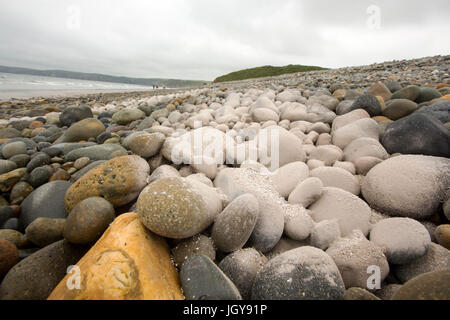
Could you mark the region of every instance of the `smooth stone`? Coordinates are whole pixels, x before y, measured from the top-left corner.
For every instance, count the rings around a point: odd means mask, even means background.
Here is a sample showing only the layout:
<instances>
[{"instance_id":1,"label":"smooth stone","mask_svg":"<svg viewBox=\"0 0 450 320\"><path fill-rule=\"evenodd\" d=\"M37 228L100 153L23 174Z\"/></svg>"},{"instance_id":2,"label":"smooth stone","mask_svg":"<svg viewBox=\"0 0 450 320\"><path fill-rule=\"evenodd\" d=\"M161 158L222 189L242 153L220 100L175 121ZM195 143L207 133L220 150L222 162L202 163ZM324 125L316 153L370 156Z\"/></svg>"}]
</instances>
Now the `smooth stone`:
<instances>
[{"instance_id":1,"label":"smooth stone","mask_svg":"<svg viewBox=\"0 0 450 320\"><path fill-rule=\"evenodd\" d=\"M309 155L309 159L312 160L319 160L324 162L325 166L331 166L338 161L341 161L343 158L343 152L339 147L332 145L326 145L324 146L318 146L315 148L313 150Z\"/></svg>"},{"instance_id":2,"label":"smooth stone","mask_svg":"<svg viewBox=\"0 0 450 320\"><path fill-rule=\"evenodd\" d=\"M52 175L50 171L47 169L43 167L39 167L37 168L36 168L31 172L28 180L31 185L33 188L37 188L42 185L48 182Z\"/></svg>"},{"instance_id":3,"label":"smooth stone","mask_svg":"<svg viewBox=\"0 0 450 320\"><path fill-rule=\"evenodd\" d=\"M360 187L359 180L349 172L343 169L335 167L323 167L314 169L310 173L311 177L319 178L322 182L324 187L330 187L339 188L356 195L360 195Z\"/></svg>"},{"instance_id":4,"label":"smooth stone","mask_svg":"<svg viewBox=\"0 0 450 320\"><path fill-rule=\"evenodd\" d=\"M18 168L25 168L31 159L31 157L27 154L18 154L20 155L16 155L8 159L11 160L9 161L15 162Z\"/></svg>"},{"instance_id":5,"label":"smooth stone","mask_svg":"<svg viewBox=\"0 0 450 320\"><path fill-rule=\"evenodd\" d=\"M145 133L135 135L126 139L127 140L126 144L129 150L130 150L135 154L147 159L159 153L161 149L166 138L164 134L160 133L155 133L151 134Z\"/></svg>"},{"instance_id":6,"label":"smooth stone","mask_svg":"<svg viewBox=\"0 0 450 320\"><path fill-rule=\"evenodd\" d=\"M350 112L344 115L339 116L334 119L332 125L332 133L345 126L352 123L362 119L366 119L370 118L370 115L366 111L362 109L358 109Z\"/></svg>"},{"instance_id":7,"label":"smooth stone","mask_svg":"<svg viewBox=\"0 0 450 320\"><path fill-rule=\"evenodd\" d=\"M87 157L81 157L83 158L78 158L74 163L74 169L75 167L78 171L79 170L83 168L89 164L91 160Z\"/></svg>"},{"instance_id":8,"label":"smooth stone","mask_svg":"<svg viewBox=\"0 0 450 320\"><path fill-rule=\"evenodd\" d=\"M218 249L224 252L233 252L242 248L250 237L256 224L259 214L259 205L257 200L252 194L245 194L233 200L221 213L216 216L212 230L211 236Z\"/></svg>"},{"instance_id":9,"label":"smooth stone","mask_svg":"<svg viewBox=\"0 0 450 320\"><path fill-rule=\"evenodd\" d=\"M285 209L285 226L284 231L285 235L291 239L299 241L303 241L309 237L314 226L314 222L306 210L302 206L298 205L287 204L282 207Z\"/></svg>"},{"instance_id":10,"label":"smooth stone","mask_svg":"<svg viewBox=\"0 0 450 320\"><path fill-rule=\"evenodd\" d=\"M267 258L251 247L250 248L242 249L226 256L219 264L219 268L225 273L238 289L242 296L242 298L247 300L251 299L251 294L253 283L258 272L267 262Z\"/></svg>"},{"instance_id":11,"label":"smooth stone","mask_svg":"<svg viewBox=\"0 0 450 320\"><path fill-rule=\"evenodd\" d=\"M446 100L448 101L439 102L428 107L423 107L419 109L416 113L422 113L427 114L437 119L443 123L444 124L450 122L450 101Z\"/></svg>"},{"instance_id":12,"label":"smooth stone","mask_svg":"<svg viewBox=\"0 0 450 320\"><path fill-rule=\"evenodd\" d=\"M423 113L414 113L414 114L394 122L387 127L383 135L382 144L390 154L396 153L409 154L419 154L433 156L450 157L450 134L448 129L438 120L433 117Z\"/></svg>"},{"instance_id":13,"label":"smooth stone","mask_svg":"<svg viewBox=\"0 0 450 320\"><path fill-rule=\"evenodd\" d=\"M2 148L2 155L7 159L9 159L14 156L27 153L27 146L25 143L21 141L16 141L18 142L13 142L6 145Z\"/></svg>"},{"instance_id":14,"label":"smooth stone","mask_svg":"<svg viewBox=\"0 0 450 320\"><path fill-rule=\"evenodd\" d=\"M43 248L50 244L54 243L63 239L63 231L66 220L60 218L56 219L48 218L36 218L25 230L25 234L28 240L39 247Z\"/></svg>"},{"instance_id":15,"label":"smooth stone","mask_svg":"<svg viewBox=\"0 0 450 320\"><path fill-rule=\"evenodd\" d=\"M66 155L69 153L74 150L92 146L97 145L93 142L87 142L81 143L83 142L79 142L77 143L58 143L53 145L52 148L57 149L58 149L64 154L62 155ZM51 155L54 156L61 154L59 153L55 153Z\"/></svg>"},{"instance_id":16,"label":"smooth stone","mask_svg":"<svg viewBox=\"0 0 450 320\"><path fill-rule=\"evenodd\" d=\"M272 110L264 108L255 108L251 113L251 114L253 121L258 122L273 121L278 122L280 119L278 114Z\"/></svg>"},{"instance_id":17,"label":"smooth stone","mask_svg":"<svg viewBox=\"0 0 450 320\"><path fill-rule=\"evenodd\" d=\"M382 160L386 160L389 156L389 155L379 141L375 139L369 138L361 138L353 140L343 151L344 153L344 160L349 161L355 163L359 158L364 157L369 157L367 156L378 158Z\"/></svg>"},{"instance_id":18,"label":"smooth stone","mask_svg":"<svg viewBox=\"0 0 450 320\"><path fill-rule=\"evenodd\" d=\"M169 165L161 165L153 171L149 178L149 183L152 183L158 180L168 178L175 178L180 177L180 174L178 170L177 170L173 167Z\"/></svg>"},{"instance_id":19,"label":"smooth stone","mask_svg":"<svg viewBox=\"0 0 450 320\"><path fill-rule=\"evenodd\" d=\"M312 211L312 218L317 222L336 219L338 220L342 236L346 236L356 229L358 229L362 231L364 235L368 235L369 231L369 223L371 212L370 208L363 200L351 193L341 189L329 187L325 187L323 191L322 197L308 208Z\"/></svg>"},{"instance_id":20,"label":"smooth stone","mask_svg":"<svg viewBox=\"0 0 450 320\"><path fill-rule=\"evenodd\" d=\"M295 188L289 195L288 202L291 204L299 204L306 208L307 208L321 197L323 189L323 184L320 179L315 177L310 177L312 178L308 178L300 183Z\"/></svg>"},{"instance_id":21,"label":"smooth stone","mask_svg":"<svg viewBox=\"0 0 450 320\"><path fill-rule=\"evenodd\" d=\"M8 272L11 268L19 262L19 252L17 248L14 243L11 242L4 239L0 239L0 279L4 279L3 278Z\"/></svg>"},{"instance_id":22,"label":"smooth stone","mask_svg":"<svg viewBox=\"0 0 450 320\"><path fill-rule=\"evenodd\" d=\"M75 264L83 255L86 251L84 247L75 246L63 240L61 240L46 247L39 250L21 261L12 268L5 277L0 286L0 299L5 300L43 300L47 299L52 291L65 276L68 267Z\"/></svg>"},{"instance_id":23,"label":"smooth stone","mask_svg":"<svg viewBox=\"0 0 450 320\"><path fill-rule=\"evenodd\" d=\"M77 204L71 211L66 221L62 234L65 239L71 243L76 244L88 244L96 242L101 237L104 232L115 219L115 210L111 203L104 199L99 197L93 197L85 199Z\"/></svg>"},{"instance_id":24,"label":"smooth stone","mask_svg":"<svg viewBox=\"0 0 450 320\"><path fill-rule=\"evenodd\" d=\"M382 111L383 116L395 121L407 116L414 112L418 109L418 105L414 102L410 100L404 99L397 99L390 102L389 102L386 108Z\"/></svg>"},{"instance_id":25,"label":"smooth stone","mask_svg":"<svg viewBox=\"0 0 450 320\"><path fill-rule=\"evenodd\" d=\"M375 294L378 297L383 300L391 300L392 297L398 289L402 287L402 285L398 284L388 284L384 286L381 289L376 291Z\"/></svg>"},{"instance_id":26,"label":"smooth stone","mask_svg":"<svg viewBox=\"0 0 450 320\"><path fill-rule=\"evenodd\" d=\"M206 174L204 175L210 179L214 179L216 177L218 169L217 168L217 164L215 160L213 158L205 156L201 156L203 157L195 157L193 163L190 165L194 172Z\"/></svg>"},{"instance_id":27,"label":"smooth stone","mask_svg":"<svg viewBox=\"0 0 450 320\"><path fill-rule=\"evenodd\" d=\"M381 300L377 296L366 290L362 288L354 287L347 289L344 296L344 300L357 301L366 301Z\"/></svg>"},{"instance_id":28,"label":"smooth stone","mask_svg":"<svg viewBox=\"0 0 450 320\"><path fill-rule=\"evenodd\" d=\"M9 229L0 229L0 239L1 239L9 241L15 245L19 249L24 247L28 245L28 241L20 231Z\"/></svg>"},{"instance_id":29,"label":"smooth stone","mask_svg":"<svg viewBox=\"0 0 450 320\"><path fill-rule=\"evenodd\" d=\"M205 255L193 255L184 262L181 268L180 277L183 290L186 300L242 300L241 294L231 280Z\"/></svg>"},{"instance_id":30,"label":"smooth stone","mask_svg":"<svg viewBox=\"0 0 450 320\"><path fill-rule=\"evenodd\" d=\"M342 278L336 265L331 258L323 251L319 249L311 247L301 247L301 248L290 250L270 260L258 273L254 282L252 290L252 300L340 300L344 297L345 291L345 287Z\"/></svg>"},{"instance_id":31,"label":"smooth stone","mask_svg":"<svg viewBox=\"0 0 450 320\"><path fill-rule=\"evenodd\" d=\"M107 161L105 160L99 160L97 161L91 162L91 163L74 173L72 176L73 181L75 182L81 178L81 177L94 168L103 163ZM81 159L83 158L78 158Z\"/></svg>"},{"instance_id":32,"label":"smooth stone","mask_svg":"<svg viewBox=\"0 0 450 320\"><path fill-rule=\"evenodd\" d=\"M43 185L35 190L29 195L25 199L22 203L21 207L20 220L26 229L32 222L38 218L67 218L67 213L64 204L64 197L71 184L66 181L54 181Z\"/></svg>"},{"instance_id":33,"label":"smooth stone","mask_svg":"<svg viewBox=\"0 0 450 320\"><path fill-rule=\"evenodd\" d=\"M415 100L418 104L440 98L442 97L442 94L437 90L433 88L423 87L421 89L420 87L420 92L418 97Z\"/></svg>"},{"instance_id":34,"label":"smooth stone","mask_svg":"<svg viewBox=\"0 0 450 320\"><path fill-rule=\"evenodd\" d=\"M356 168L354 163L346 161L336 161L334 165L332 166L335 167L340 168L345 170L352 174L352 175L356 175Z\"/></svg>"},{"instance_id":35,"label":"smooth stone","mask_svg":"<svg viewBox=\"0 0 450 320\"><path fill-rule=\"evenodd\" d=\"M374 117L375 116L381 115L382 109L382 107L380 103L376 97L370 94L364 94L356 99L352 106L351 105L350 111L356 110L359 109L363 109L368 112L370 116Z\"/></svg>"},{"instance_id":36,"label":"smooth stone","mask_svg":"<svg viewBox=\"0 0 450 320\"><path fill-rule=\"evenodd\" d=\"M17 164L14 162L13 161L0 159L0 175L8 173L18 168Z\"/></svg>"},{"instance_id":37,"label":"smooth stone","mask_svg":"<svg viewBox=\"0 0 450 320\"><path fill-rule=\"evenodd\" d=\"M20 168L0 175L0 189L2 192L6 192L10 191L15 184L27 174L27 170L24 168Z\"/></svg>"},{"instance_id":38,"label":"smooth stone","mask_svg":"<svg viewBox=\"0 0 450 320\"><path fill-rule=\"evenodd\" d=\"M105 127L103 123L97 119L91 118L87 118L76 123L70 126L70 128L65 132L63 136L57 140L57 143L65 143L76 142L84 140L86 141L90 138L95 138L105 131Z\"/></svg>"},{"instance_id":39,"label":"smooth stone","mask_svg":"<svg viewBox=\"0 0 450 320\"><path fill-rule=\"evenodd\" d=\"M446 224L448 225L439 225L435 231L435 236L438 243L445 248L450 250L450 225Z\"/></svg>"},{"instance_id":40,"label":"smooth stone","mask_svg":"<svg viewBox=\"0 0 450 320\"><path fill-rule=\"evenodd\" d=\"M419 96L421 91L420 87L413 85L412 85L401 89L397 91L392 95L391 99L407 99L413 101L415 101Z\"/></svg>"},{"instance_id":41,"label":"smooth stone","mask_svg":"<svg viewBox=\"0 0 450 320\"><path fill-rule=\"evenodd\" d=\"M146 113L138 109L123 109L113 114L112 118L113 122L114 122L120 125L126 125L132 122L146 117Z\"/></svg>"},{"instance_id":42,"label":"smooth stone","mask_svg":"<svg viewBox=\"0 0 450 320\"><path fill-rule=\"evenodd\" d=\"M309 168L305 163L301 162L292 162L280 168L273 174L272 179L273 185L277 192L283 197L287 198L297 185L309 177Z\"/></svg>"},{"instance_id":43,"label":"smooth stone","mask_svg":"<svg viewBox=\"0 0 450 320\"><path fill-rule=\"evenodd\" d=\"M410 280L401 287L396 292L392 297L391 300L450 300L450 287L448 284L450 281L450 268L445 270L432 272L423 274Z\"/></svg>"},{"instance_id":44,"label":"smooth stone","mask_svg":"<svg viewBox=\"0 0 450 320\"><path fill-rule=\"evenodd\" d=\"M380 82L372 85L366 92L374 96L379 96L383 98L384 100L385 101L390 100L392 96L392 94L388 87L384 84Z\"/></svg>"},{"instance_id":45,"label":"smooth stone","mask_svg":"<svg viewBox=\"0 0 450 320\"><path fill-rule=\"evenodd\" d=\"M310 240L311 246L324 250L328 249L332 243L340 237L341 233L338 221L336 220L323 220L315 225L311 232L311 238Z\"/></svg>"},{"instance_id":46,"label":"smooth stone","mask_svg":"<svg viewBox=\"0 0 450 320\"><path fill-rule=\"evenodd\" d=\"M254 169L250 168L241 168L239 169L228 168L221 170L214 181L214 185L221 190L227 196L229 201L231 201L243 194L248 193L252 194L258 201L259 205L259 217L249 241L252 246L263 253L270 251L278 242L283 234L284 224L284 217L282 204L285 202L275 189L269 176L262 175Z\"/></svg>"},{"instance_id":47,"label":"smooth stone","mask_svg":"<svg viewBox=\"0 0 450 320\"><path fill-rule=\"evenodd\" d=\"M0 139L8 139L12 138L21 137L21 133L17 129L11 128L2 128L4 129L0 129Z\"/></svg>"},{"instance_id":48,"label":"smooth stone","mask_svg":"<svg viewBox=\"0 0 450 320\"><path fill-rule=\"evenodd\" d=\"M105 160L109 160L111 156L114 152L120 151L126 153L126 150L122 146L115 144L104 144L102 145L96 145L74 150L68 153L65 157L65 162L71 162L75 161L80 158L84 157L88 157L91 161Z\"/></svg>"},{"instance_id":49,"label":"smooth stone","mask_svg":"<svg viewBox=\"0 0 450 320\"><path fill-rule=\"evenodd\" d=\"M80 288L71 290L67 287L68 283L73 285L73 272L69 273L59 283L48 298L50 300L179 300L183 299L177 272L171 261L169 249L165 240L148 231L142 224L136 213L127 213L118 217L98 241L76 264L80 271Z\"/></svg>"},{"instance_id":50,"label":"smooth stone","mask_svg":"<svg viewBox=\"0 0 450 320\"><path fill-rule=\"evenodd\" d=\"M402 89L402 87L399 82L395 81L386 81L388 82L384 82L384 83L389 90L393 93Z\"/></svg>"},{"instance_id":51,"label":"smooth stone","mask_svg":"<svg viewBox=\"0 0 450 320\"><path fill-rule=\"evenodd\" d=\"M408 155L394 157L384 161L373 168L362 180L361 188L364 199L375 209L381 212L394 216L410 217L416 219L424 219L434 214L438 209L441 203L445 198L445 191L450 184L450 164L448 159L434 157L414 155Z\"/></svg>"},{"instance_id":52,"label":"smooth stone","mask_svg":"<svg viewBox=\"0 0 450 320\"><path fill-rule=\"evenodd\" d=\"M59 115L59 121L61 125L69 127L73 124L87 118L93 118L93 114L91 108L85 105L80 105L82 106L77 106L69 107L63 110Z\"/></svg>"},{"instance_id":53,"label":"smooth stone","mask_svg":"<svg viewBox=\"0 0 450 320\"><path fill-rule=\"evenodd\" d=\"M366 176L369 171L377 165L383 162L384 161L380 159L375 157L369 157L362 157L358 158L355 162L356 173L359 175Z\"/></svg>"},{"instance_id":54,"label":"smooth stone","mask_svg":"<svg viewBox=\"0 0 450 320\"><path fill-rule=\"evenodd\" d=\"M147 184L148 175L150 170L148 163L143 159L138 156L124 156L112 159L97 166L85 174L74 183L67 191L65 198L65 207L68 213L80 202L85 199L92 197L102 197L109 202L116 208L127 204L136 199L142 190Z\"/></svg>"},{"instance_id":55,"label":"smooth stone","mask_svg":"<svg viewBox=\"0 0 450 320\"><path fill-rule=\"evenodd\" d=\"M431 238L426 228L421 224L415 220L408 218L389 218L379 222L372 228L369 240L380 246L386 248L386 254L388 261L392 264L406 264L425 255L431 243Z\"/></svg>"},{"instance_id":56,"label":"smooth stone","mask_svg":"<svg viewBox=\"0 0 450 320\"><path fill-rule=\"evenodd\" d=\"M185 260L194 255L198 255L199 254L204 255L214 261L216 257L216 250L215 245L212 238L206 236L202 234L199 234L189 238L181 241L176 247L172 249L172 254L175 265L179 268L181 268Z\"/></svg>"},{"instance_id":57,"label":"smooth stone","mask_svg":"<svg viewBox=\"0 0 450 320\"><path fill-rule=\"evenodd\" d=\"M45 153L41 152L35 154L35 156L31 158L30 162L26 165L28 166L26 167L28 172L32 172L35 169L42 166L47 165L51 163L51 159L49 155Z\"/></svg>"},{"instance_id":58,"label":"smooth stone","mask_svg":"<svg viewBox=\"0 0 450 320\"><path fill-rule=\"evenodd\" d=\"M390 270L388 261L384 253L384 249L383 248L368 240L366 238L359 230L355 230L346 237L345 238L341 238L332 243L326 252L335 262L341 274L346 287L347 288L356 287L363 288L367 288L369 276L368 271L370 266L378 266L380 269L380 283L388 276Z\"/></svg>"},{"instance_id":59,"label":"smooth stone","mask_svg":"<svg viewBox=\"0 0 450 320\"><path fill-rule=\"evenodd\" d=\"M332 140L333 144L337 146L343 150L347 146L356 139L365 137L370 138L377 140L379 139L379 134L378 125L376 121L372 119L368 118L364 118L351 123L345 126L338 129L334 132L332 136Z\"/></svg>"},{"instance_id":60,"label":"smooth stone","mask_svg":"<svg viewBox=\"0 0 450 320\"><path fill-rule=\"evenodd\" d=\"M450 268L450 251L440 245L435 243L431 243L425 255L419 258L418 258L407 264L394 266L394 273L397 278L403 283L404 283L420 275L425 273L443 270Z\"/></svg>"},{"instance_id":61,"label":"smooth stone","mask_svg":"<svg viewBox=\"0 0 450 320\"><path fill-rule=\"evenodd\" d=\"M161 179L149 185L141 192L137 202L137 210L141 220L145 226L153 232L159 235L170 238L179 239L189 238L201 232L211 225L215 218L223 210L222 200L216 190L205 185L199 182L179 177Z\"/></svg>"}]
</instances>

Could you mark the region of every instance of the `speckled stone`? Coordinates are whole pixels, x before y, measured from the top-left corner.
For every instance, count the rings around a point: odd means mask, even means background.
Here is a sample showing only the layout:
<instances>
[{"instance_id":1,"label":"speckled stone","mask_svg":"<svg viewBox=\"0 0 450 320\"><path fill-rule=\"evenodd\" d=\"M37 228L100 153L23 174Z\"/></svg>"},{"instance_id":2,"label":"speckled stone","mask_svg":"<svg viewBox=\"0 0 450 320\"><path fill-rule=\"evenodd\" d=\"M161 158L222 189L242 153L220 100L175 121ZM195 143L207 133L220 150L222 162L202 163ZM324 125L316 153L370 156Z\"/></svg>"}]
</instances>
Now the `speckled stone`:
<instances>
[{"instance_id":1,"label":"speckled stone","mask_svg":"<svg viewBox=\"0 0 450 320\"><path fill-rule=\"evenodd\" d=\"M65 196L65 206L67 211L70 212L76 204L87 198L99 196L104 198L110 202L115 207L121 206L129 203L135 199L146 185L150 168L147 162L138 156L124 156L110 160L99 165L84 175L70 187Z\"/></svg>"},{"instance_id":2,"label":"speckled stone","mask_svg":"<svg viewBox=\"0 0 450 320\"><path fill-rule=\"evenodd\" d=\"M13 266L19 262L19 253L17 247L11 242L4 239L0 239L0 279L2 279Z\"/></svg>"},{"instance_id":3,"label":"speckled stone","mask_svg":"<svg viewBox=\"0 0 450 320\"><path fill-rule=\"evenodd\" d=\"M147 228L159 235L170 238L181 239L191 237L207 228L213 221L216 216L223 208L222 201L215 189L211 188L200 182L179 177L180 178L169 178L161 179L151 184L142 191L137 202L137 210L141 220Z\"/></svg>"},{"instance_id":4,"label":"speckled stone","mask_svg":"<svg viewBox=\"0 0 450 320\"><path fill-rule=\"evenodd\" d=\"M67 219L36 218L26 229L25 232L27 239L36 245L42 248L53 243L63 239L63 231L66 220Z\"/></svg>"}]
</instances>

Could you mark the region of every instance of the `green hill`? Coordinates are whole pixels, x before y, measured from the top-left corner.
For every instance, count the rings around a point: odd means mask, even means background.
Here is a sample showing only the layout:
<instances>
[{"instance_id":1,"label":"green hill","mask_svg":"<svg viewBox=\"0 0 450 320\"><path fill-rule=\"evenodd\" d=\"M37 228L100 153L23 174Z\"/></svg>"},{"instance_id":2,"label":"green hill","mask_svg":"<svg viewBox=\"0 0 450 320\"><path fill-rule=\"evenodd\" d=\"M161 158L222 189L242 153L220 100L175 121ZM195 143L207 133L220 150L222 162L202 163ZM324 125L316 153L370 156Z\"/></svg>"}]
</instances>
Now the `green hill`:
<instances>
[{"instance_id":1,"label":"green hill","mask_svg":"<svg viewBox=\"0 0 450 320\"><path fill-rule=\"evenodd\" d=\"M313 71L322 70L326 70L328 69L314 66L292 65L280 67L269 66L265 66L259 67L233 72L229 74L219 77L214 80L214 83L244 80L248 79L265 77L276 76L293 73Z\"/></svg>"}]
</instances>

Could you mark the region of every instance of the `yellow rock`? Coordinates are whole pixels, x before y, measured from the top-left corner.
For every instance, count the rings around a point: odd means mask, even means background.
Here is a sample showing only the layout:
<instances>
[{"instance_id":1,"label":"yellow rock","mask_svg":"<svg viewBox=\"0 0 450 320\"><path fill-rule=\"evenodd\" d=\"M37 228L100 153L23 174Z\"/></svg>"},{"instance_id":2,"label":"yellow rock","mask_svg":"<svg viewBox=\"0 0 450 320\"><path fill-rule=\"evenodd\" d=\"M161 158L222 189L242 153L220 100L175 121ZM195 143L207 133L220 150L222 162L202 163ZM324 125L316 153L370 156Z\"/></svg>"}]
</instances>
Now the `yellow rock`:
<instances>
[{"instance_id":1,"label":"yellow rock","mask_svg":"<svg viewBox=\"0 0 450 320\"><path fill-rule=\"evenodd\" d=\"M172 263L168 247L164 239L152 233L143 226L136 213L129 213L119 216L90 250L76 265L79 269L80 281L78 290L76 286L76 272L71 272L61 281L48 298L50 300L183 300L178 273ZM71 291L68 287L74 288Z\"/></svg>"},{"instance_id":2,"label":"yellow rock","mask_svg":"<svg viewBox=\"0 0 450 320\"><path fill-rule=\"evenodd\" d=\"M386 108L386 106L384 98L381 96L376 96L376 97L378 100L381 106L383 112Z\"/></svg>"},{"instance_id":3,"label":"yellow rock","mask_svg":"<svg viewBox=\"0 0 450 320\"><path fill-rule=\"evenodd\" d=\"M447 87L450 87L450 84L440 84L435 88L439 89Z\"/></svg>"},{"instance_id":4,"label":"yellow rock","mask_svg":"<svg viewBox=\"0 0 450 320\"><path fill-rule=\"evenodd\" d=\"M392 120L384 116L375 116L377 117L373 117L372 119L378 122L389 121L390 121Z\"/></svg>"},{"instance_id":5,"label":"yellow rock","mask_svg":"<svg viewBox=\"0 0 450 320\"><path fill-rule=\"evenodd\" d=\"M441 98L446 99L450 100L450 94L448 95L446 95Z\"/></svg>"},{"instance_id":6,"label":"yellow rock","mask_svg":"<svg viewBox=\"0 0 450 320\"><path fill-rule=\"evenodd\" d=\"M10 191L15 184L26 174L26 169L24 168L21 168L14 170L4 174L0 175L0 191L5 192L6 192Z\"/></svg>"},{"instance_id":7,"label":"yellow rock","mask_svg":"<svg viewBox=\"0 0 450 320\"><path fill-rule=\"evenodd\" d=\"M342 89L337 89L339 90L336 90L333 94L334 97L341 101L344 100L346 94L346 90Z\"/></svg>"}]
</instances>

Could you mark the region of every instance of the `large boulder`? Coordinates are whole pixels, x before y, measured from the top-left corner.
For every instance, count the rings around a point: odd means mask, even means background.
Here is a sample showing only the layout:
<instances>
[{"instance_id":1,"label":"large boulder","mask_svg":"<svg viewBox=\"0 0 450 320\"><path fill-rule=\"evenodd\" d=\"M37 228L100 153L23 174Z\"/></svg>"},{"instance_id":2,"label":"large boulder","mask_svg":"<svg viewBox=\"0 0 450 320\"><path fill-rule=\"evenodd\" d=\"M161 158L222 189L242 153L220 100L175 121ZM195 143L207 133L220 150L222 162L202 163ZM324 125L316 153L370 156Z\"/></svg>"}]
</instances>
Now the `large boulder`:
<instances>
[{"instance_id":1,"label":"large boulder","mask_svg":"<svg viewBox=\"0 0 450 320\"><path fill-rule=\"evenodd\" d=\"M148 231L139 220L138 215L134 213L127 213L118 217L95 245L75 264L79 269L79 285L77 289L73 271L68 273L53 291L48 299L53 300L179 300L183 299L177 272L171 261L169 250L165 240Z\"/></svg>"},{"instance_id":2,"label":"large boulder","mask_svg":"<svg viewBox=\"0 0 450 320\"><path fill-rule=\"evenodd\" d=\"M331 258L323 251L319 249L311 247L301 247L301 248L290 250L270 260L258 273L254 282L252 290L252 300L339 300L343 298L345 291L344 283L337 267Z\"/></svg>"},{"instance_id":3,"label":"large boulder","mask_svg":"<svg viewBox=\"0 0 450 320\"><path fill-rule=\"evenodd\" d=\"M450 157L450 134L448 129L437 119L429 115L422 113L415 113L407 117L391 123L385 130L382 140L382 144L390 154L396 153L409 154L418 154L442 157Z\"/></svg>"},{"instance_id":4,"label":"large boulder","mask_svg":"<svg viewBox=\"0 0 450 320\"><path fill-rule=\"evenodd\" d=\"M450 162L448 159L435 157L411 155L405 155L392 158L384 161L373 168L362 180L362 193L365 199L373 208L377 210L393 216L409 217L416 219L424 219L434 214L445 199L445 191L450 187Z\"/></svg>"}]
</instances>

